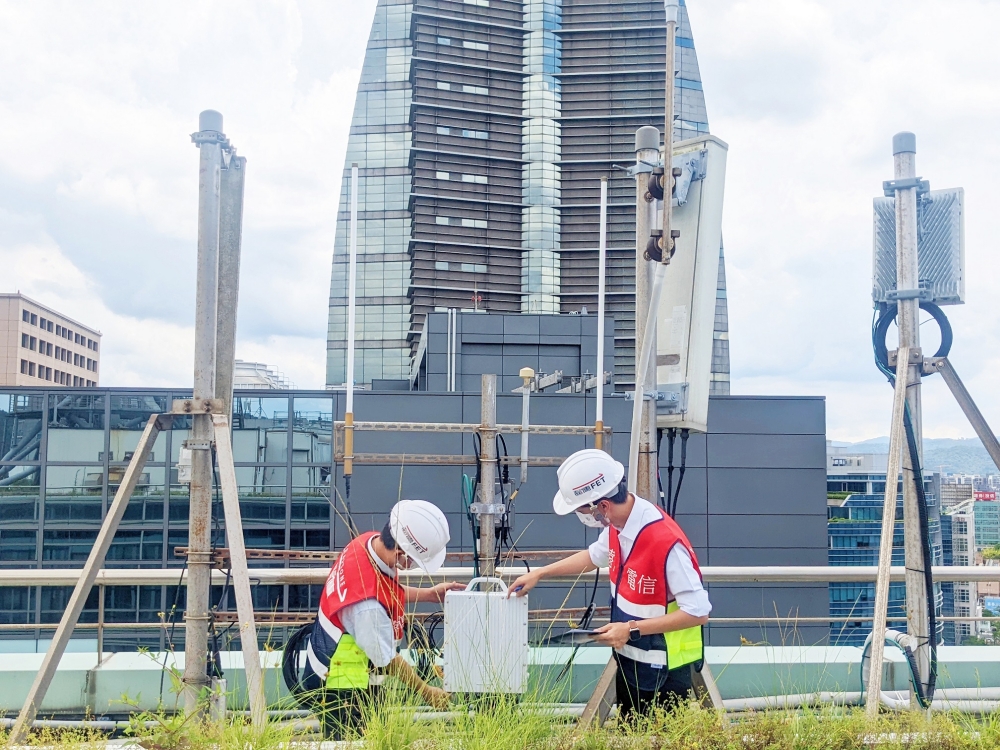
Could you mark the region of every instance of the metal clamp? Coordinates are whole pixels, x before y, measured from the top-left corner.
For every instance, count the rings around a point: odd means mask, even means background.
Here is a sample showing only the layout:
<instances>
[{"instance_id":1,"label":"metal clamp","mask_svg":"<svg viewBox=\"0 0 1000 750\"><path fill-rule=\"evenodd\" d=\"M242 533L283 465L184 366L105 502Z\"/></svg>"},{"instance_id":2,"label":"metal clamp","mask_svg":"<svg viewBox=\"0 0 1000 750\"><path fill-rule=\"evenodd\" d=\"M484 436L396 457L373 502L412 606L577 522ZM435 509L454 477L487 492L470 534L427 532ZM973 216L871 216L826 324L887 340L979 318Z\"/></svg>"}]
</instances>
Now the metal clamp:
<instances>
[{"instance_id":1,"label":"metal clamp","mask_svg":"<svg viewBox=\"0 0 1000 750\"><path fill-rule=\"evenodd\" d=\"M473 514L480 515L503 515L506 511L506 506L502 503L472 503L470 506L470 510Z\"/></svg>"},{"instance_id":2,"label":"metal clamp","mask_svg":"<svg viewBox=\"0 0 1000 750\"><path fill-rule=\"evenodd\" d=\"M193 143L197 145L206 144L218 143L225 147L229 147L229 142L225 135L217 131L212 131L201 131L191 134L191 139Z\"/></svg>"},{"instance_id":3,"label":"metal clamp","mask_svg":"<svg viewBox=\"0 0 1000 750\"><path fill-rule=\"evenodd\" d=\"M909 364L923 364L924 360L921 349L916 347L909 349ZM898 350L893 350L888 352L888 362L891 367L897 367L898 355Z\"/></svg>"},{"instance_id":4,"label":"metal clamp","mask_svg":"<svg viewBox=\"0 0 1000 750\"><path fill-rule=\"evenodd\" d=\"M210 450L213 444L211 440L199 440L189 439L184 441L183 447L189 450Z\"/></svg>"},{"instance_id":5,"label":"metal clamp","mask_svg":"<svg viewBox=\"0 0 1000 750\"><path fill-rule=\"evenodd\" d=\"M933 298L932 290L921 288L916 289L902 289L890 290L885 293L885 300L908 300L912 299L929 300Z\"/></svg>"},{"instance_id":6,"label":"metal clamp","mask_svg":"<svg viewBox=\"0 0 1000 750\"><path fill-rule=\"evenodd\" d=\"M896 191L901 190L916 188L918 196L930 191L929 181L922 179L919 177L895 180L888 180L883 182L883 188L885 197L895 197Z\"/></svg>"},{"instance_id":7,"label":"metal clamp","mask_svg":"<svg viewBox=\"0 0 1000 750\"><path fill-rule=\"evenodd\" d=\"M172 401L171 409L170 413L175 415L190 414L222 414L224 403L222 399L204 399L192 398L190 399L176 400Z\"/></svg>"}]
</instances>

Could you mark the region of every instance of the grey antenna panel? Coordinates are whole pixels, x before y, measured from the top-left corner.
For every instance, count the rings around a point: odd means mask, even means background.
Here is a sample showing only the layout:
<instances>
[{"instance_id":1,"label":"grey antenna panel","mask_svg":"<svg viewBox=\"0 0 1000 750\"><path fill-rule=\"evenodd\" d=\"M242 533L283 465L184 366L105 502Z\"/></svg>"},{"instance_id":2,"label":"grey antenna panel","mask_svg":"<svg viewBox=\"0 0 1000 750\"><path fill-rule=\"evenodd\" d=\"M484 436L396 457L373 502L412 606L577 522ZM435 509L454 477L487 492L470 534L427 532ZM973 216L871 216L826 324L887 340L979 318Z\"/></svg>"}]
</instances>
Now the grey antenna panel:
<instances>
[{"instance_id":1,"label":"grey antenna panel","mask_svg":"<svg viewBox=\"0 0 1000 750\"><path fill-rule=\"evenodd\" d=\"M931 191L918 197L918 253L920 298L941 305L963 304L965 300L964 251L964 188ZM894 302L896 287L896 258L895 199L880 197L874 200L873 302Z\"/></svg>"}]
</instances>

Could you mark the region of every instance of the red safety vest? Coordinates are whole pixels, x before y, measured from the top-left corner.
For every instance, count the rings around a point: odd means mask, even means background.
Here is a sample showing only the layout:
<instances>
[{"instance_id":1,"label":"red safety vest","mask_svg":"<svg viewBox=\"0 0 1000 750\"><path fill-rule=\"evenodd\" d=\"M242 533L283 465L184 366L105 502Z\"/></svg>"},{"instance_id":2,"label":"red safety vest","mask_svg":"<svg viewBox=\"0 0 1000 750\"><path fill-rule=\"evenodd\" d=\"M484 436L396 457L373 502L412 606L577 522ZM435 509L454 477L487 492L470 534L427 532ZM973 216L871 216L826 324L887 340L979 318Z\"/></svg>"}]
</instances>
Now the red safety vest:
<instances>
[{"instance_id":1,"label":"red safety vest","mask_svg":"<svg viewBox=\"0 0 1000 750\"><path fill-rule=\"evenodd\" d=\"M405 593L395 577L388 576L377 567L368 550L368 541L378 536L378 532L369 532L358 537L347 545L330 571L320 599L320 605L307 653L307 657L314 671L325 680L333 657L337 653L338 665L351 674L346 684L327 687L355 687L361 676L353 674L363 667L363 673L367 675L367 665L355 664L361 653L350 636L346 644L343 624L339 613L348 606L374 598L384 607L391 620L395 639L399 641L403 637L405 621Z\"/></svg>"},{"instance_id":2,"label":"red safety vest","mask_svg":"<svg viewBox=\"0 0 1000 750\"><path fill-rule=\"evenodd\" d=\"M613 526L609 527L609 576L611 584L611 622L637 621L662 616L677 609L666 579L666 563L668 554L679 543L688 551L695 570L701 576L700 568L693 548L680 526L661 509L657 508L661 517L641 529L634 542L628 558L623 560L618 530ZM656 689L656 684L666 678L664 672L701 660L703 656L703 642L700 626L664 634L643 635L637 642L630 642L616 651L629 681L643 690Z\"/></svg>"}]
</instances>

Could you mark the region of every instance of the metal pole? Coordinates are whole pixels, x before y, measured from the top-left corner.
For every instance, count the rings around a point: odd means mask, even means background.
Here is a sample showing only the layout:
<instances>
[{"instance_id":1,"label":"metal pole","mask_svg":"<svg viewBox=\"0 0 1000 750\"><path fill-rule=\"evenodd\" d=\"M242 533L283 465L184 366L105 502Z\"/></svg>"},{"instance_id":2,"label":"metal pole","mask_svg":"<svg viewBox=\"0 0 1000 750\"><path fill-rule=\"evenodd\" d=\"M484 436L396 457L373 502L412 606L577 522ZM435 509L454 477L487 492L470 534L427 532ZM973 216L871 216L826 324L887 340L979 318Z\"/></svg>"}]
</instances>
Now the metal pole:
<instances>
[{"instance_id":1,"label":"metal pole","mask_svg":"<svg viewBox=\"0 0 1000 750\"><path fill-rule=\"evenodd\" d=\"M244 662L249 704L253 725L261 729L267 724L267 712L257 634L239 501L239 494L230 439L229 420L228 415L214 415L213 420L219 465L219 471L231 564L233 584L239 621L239 633Z\"/></svg>"},{"instance_id":2,"label":"metal pole","mask_svg":"<svg viewBox=\"0 0 1000 750\"><path fill-rule=\"evenodd\" d=\"M1000 471L1000 444L949 360L944 358L940 365L940 371L943 378L995 464Z\"/></svg>"},{"instance_id":3,"label":"metal pole","mask_svg":"<svg viewBox=\"0 0 1000 750\"><path fill-rule=\"evenodd\" d=\"M351 168L350 201L349 281L348 295L349 299L347 330L346 395L345 426L344 475L348 482L353 472L353 428L354 416L353 411L355 375L355 343L356 307L357 244L358 180L358 166L355 162Z\"/></svg>"},{"instance_id":4,"label":"metal pole","mask_svg":"<svg viewBox=\"0 0 1000 750\"><path fill-rule=\"evenodd\" d=\"M218 304L215 396L224 402L223 413L231 416L237 315L238 305L243 205L246 164L246 159L238 156L231 150L228 167L221 172L218 292Z\"/></svg>"},{"instance_id":5,"label":"metal pole","mask_svg":"<svg viewBox=\"0 0 1000 750\"><path fill-rule=\"evenodd\" d=\"M480 501L481 506L479 515L480 527L479 554L481 575L493 577L495 569L495 513L491 512L495 503L494 484L497 464L496 447L496 374L482 374L481 407L481 424L479 432L481 447L480 468L481 466Z\"/></svg>"},{"instance_id":6,"label":"metal pole","mask_svg":"<svg viewBox=\"0 0 1000 750\"><path fill-rule=\"evenodd\" d=\"M97 634L97 663L99 667L103 663L104 641L105 610L106 600L106 586L98 586L98 611Z\"/></svg>"},{"instance_id":7,"label":"metal pole","mask_svg":"<svg viewBox=\"0 0 1000 750\"><path fill-rule=\"evenodd\" d=\"M655 315L651 317L655 324L647 331L650 307L651 284L650 263L645 257L646 246L655 220L655 201L648 191L648 180L652 165L659 161L660 131L652 126L645 126L636 131L635 138L636 168L636 306L635 314L636 336L636 381L642 383L644 392L654 390L656 383L656 370L655 359L651 358L641 381L639 371L639 359L648 338L656 339ZM655 403L651 401L643 404L640 424L637 478L641 477L636 486L639 496L654 501L656 459L651 460L656 449L654 435L656 414Z\"/></svg>"},{"instance_id":8,"label":"metal pole","mask_svg":"<svg viewBox=\"0 0 1000 750\"><path fill-rule=\"evenodd\" d=\"M595 448L603 449L603 409L605 338L606 251L607 204L608 200L608 182L607 177L601 177L600 188L598 289L598 315L597 366L595 371L597 378L595 426ZM583 383L585 392L587 382Z\"/></svg>"},{"instance_id":9,"label":"metal pole","mask_svg":"<svg viewBox=\"0 0 1000 750\"><path fill-rule=\"evenodd\" d=\"M903 417L906 388L905 373L910 350L901 346L898 351L897 376L894 394L886 483L883 505L883 513L879 552L879 559L875 595L873 636L871 646L871 668L866 708L868 715L872 718L877 714L880 698L884 652L884 635L886 627L897 497L896 482L900 467L900 451L904 440Z\"/></svg>"},{"instance_id":10,"label":"metal pole","mask_svg":"<svg viewBox=\"0 0 1000 750\"><path fill-rule=\"evenodd\" d=\"M925 591L924 554L919 520L918 499L909 451L903 451L904 541L906 576L907 632L917 639L916 658L920 681L926 685L929 679L930 664L928 598L934 593ZM917 244L917 187L896 189L895 199L897 250L897 292L901 294L898 304L899 347L920 352L919 319L919 299L916 295L919 287ZM910 363L906 371L907 399L917 444L918 456L922 458L921 363L918 355L916 363ZM897 181L916 178L915 158L916 144L913 133L902 132L893 137L894 177ZM915 695L911 694L911 706L918 707ZM887 485L897 480L895 476L887 477Z\"/></svg>"},{"instance_id":11,"label":"metal pole","mask_svg":"<svg viewBox=\"0 0 1000 750\"><path fill-rule=\"evenodd\" d=\"M520 456L520 481L518 490L527 480L529 453L529 404L531 388L531 384L536 372L528 366L519 370L519 375L522 379L523 384L522 395L522 414Z\"/></svg>"},{"instance_id":12,"label":"metal pole","mask_svg":"<svg viewBox=\"0 0 1000 750\"><path fill-rule=\"evenodd\" d=\"M209 609L211 568L212 498L212 424L210 414L193 415L191 438L186 444L192 451L190 494L187 593L185 616L185 666L182 680L185 710L190 713L199 712L202 692L210 686L207 668ZM222 150L225 142L222 114L207 109L200 116L200 131L192 137L200 150L194 380L193 395L200 400L215 397L215 377L220 227Z\"/></svg>"}]
</instances>

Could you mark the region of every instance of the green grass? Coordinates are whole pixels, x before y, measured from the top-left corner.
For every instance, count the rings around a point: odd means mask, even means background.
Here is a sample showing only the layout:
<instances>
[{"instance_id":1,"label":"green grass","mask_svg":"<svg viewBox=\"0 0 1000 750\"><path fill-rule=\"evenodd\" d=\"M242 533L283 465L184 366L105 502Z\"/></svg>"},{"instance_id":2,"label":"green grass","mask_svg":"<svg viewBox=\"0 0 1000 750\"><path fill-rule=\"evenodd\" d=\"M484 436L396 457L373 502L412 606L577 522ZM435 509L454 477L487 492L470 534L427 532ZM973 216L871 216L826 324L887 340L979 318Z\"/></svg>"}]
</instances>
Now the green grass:
<instances>
[{"instance_id":1,"label":"green grass","mask_svg":"<svg viewBox=\"0 0 1000 750\"><path fill-rule=\"evenodd\" d=\"M689 705L672 712L658 712L632 726L618 727L613 720L602 729L580 730L572 719L556 717L535 702L503 697L454 706L454 718L443 722L419 719L424 710L405 691L388 689L387 700L366 710L367 729L361 742L352 746L374 750L641 750L646 748L680 750L899 750L961 750L976 748L1000 748L1000 716L975 717L948 713L884 713L869 721L862 709L819 708L795 711L775 710L729 715ZM144 713L135 715L130 736L146 750L287 750L291 741L318 741L317 735L303 736L301 722L274 722L260 732L239 716L222 724L202 724L177 715ZM29 746L56 748L96 748L106 738L97 731L40 730L31 735ZM0 746L6 737L0 731Z\"/></svg>"}]
</instances>

